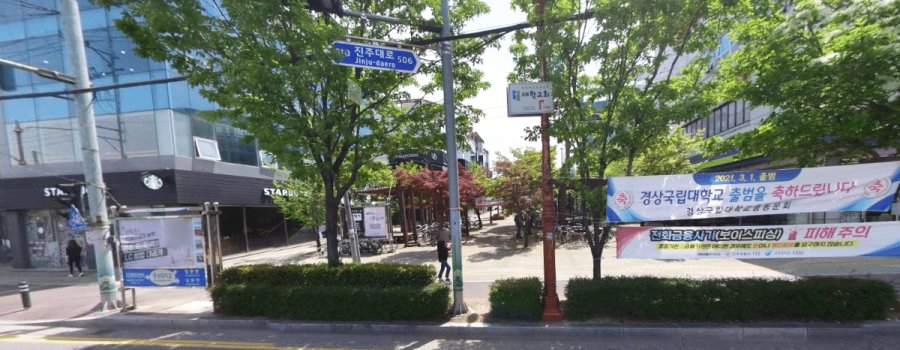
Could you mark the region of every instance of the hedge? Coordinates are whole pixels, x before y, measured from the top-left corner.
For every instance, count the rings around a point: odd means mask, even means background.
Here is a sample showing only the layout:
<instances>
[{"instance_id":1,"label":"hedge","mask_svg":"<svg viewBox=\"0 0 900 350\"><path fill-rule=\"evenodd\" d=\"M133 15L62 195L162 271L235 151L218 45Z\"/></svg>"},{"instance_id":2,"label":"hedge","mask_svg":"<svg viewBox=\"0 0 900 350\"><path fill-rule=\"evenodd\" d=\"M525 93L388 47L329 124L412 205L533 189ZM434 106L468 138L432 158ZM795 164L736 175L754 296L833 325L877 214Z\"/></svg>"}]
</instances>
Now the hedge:
<instances>
[{"instance_id":1,"label":"hedge","mask_svg":"<svg viewBox=\"0 0 900 350\"><path fill-rule=\"evenodd\" d=\"M540 281L537 277L528 277L526 278L514 278L498 280L491 284L489 298L491 310L490 312L491 318L505 319L536 320L540 319L542 308L542 285Z\"/></svg>"},{"instance_id":2,"label":"hedge","mask_svg":"<svg viewBox=\"0 0 900 350\"><path fill-rule=\"evenodd\" d=\"M569 280L565 293L567 300L565 314L567 319L582 320L597 317L609 317L646 319L715 321L736 320L852 320L885 319L896 302L896 293L893 286L885 282L844 277L810 277L797 280L739 279L696 280L684 279L667 279L647 277L612 277L599 280L580 278Z\"/></svg>"},{"instance_id":3,"label":"hedge","mask_svg":"<svg viewBox=\"0 0 900 350\"><path fill-rule=\"evenodd\" d=\"M434 282L435 273L433 266L425 265L369 263L365 264L345 264L334 268L326 264L304 265L284 265L278 266L265 264L240 266L227 269L220 273L218 282L225 285L244 284L254 285L259 284L274 286L363 286L379 288L397 287L404 286L416 288L422 288Z\"/></svg>"},{"instance_id":4,"label":"hedge","mask_svg":"<svg viewBox=\"0 0 900 350\"><path fill-rule=\"evenodd\" d=\"M449 286L437 282L423 288L403 287L378 288L350 286L282 286L260 285L217 285L212 290L212 298L216 313L233 316L261 316L273 318L301 319L306 320L405 320L436 319L445 317L450 304Z\"/></svg>"}]
</instances>

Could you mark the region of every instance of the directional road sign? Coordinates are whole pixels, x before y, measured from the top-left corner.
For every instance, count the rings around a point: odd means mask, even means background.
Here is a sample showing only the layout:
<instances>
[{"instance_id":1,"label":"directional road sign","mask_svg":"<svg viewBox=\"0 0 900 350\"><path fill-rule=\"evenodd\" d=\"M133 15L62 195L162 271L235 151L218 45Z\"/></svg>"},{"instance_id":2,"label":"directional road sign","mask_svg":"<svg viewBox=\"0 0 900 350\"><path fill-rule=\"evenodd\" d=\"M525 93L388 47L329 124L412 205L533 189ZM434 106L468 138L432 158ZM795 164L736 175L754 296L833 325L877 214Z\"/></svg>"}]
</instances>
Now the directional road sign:
<instances>
[{"instance_id":1,"label":"directional road sign","mask_svg":"<svg viewBox=\"0 0 900 350\"><path fill-rule=\"evenodd\" d=\"M343 58L337 61L337 64L346 66L370 69L389 70L411 74L415 73L420 66L421 62L411 50L340 41L336 41L333 46L343 52Z\"/></svg>"}]
</instances>

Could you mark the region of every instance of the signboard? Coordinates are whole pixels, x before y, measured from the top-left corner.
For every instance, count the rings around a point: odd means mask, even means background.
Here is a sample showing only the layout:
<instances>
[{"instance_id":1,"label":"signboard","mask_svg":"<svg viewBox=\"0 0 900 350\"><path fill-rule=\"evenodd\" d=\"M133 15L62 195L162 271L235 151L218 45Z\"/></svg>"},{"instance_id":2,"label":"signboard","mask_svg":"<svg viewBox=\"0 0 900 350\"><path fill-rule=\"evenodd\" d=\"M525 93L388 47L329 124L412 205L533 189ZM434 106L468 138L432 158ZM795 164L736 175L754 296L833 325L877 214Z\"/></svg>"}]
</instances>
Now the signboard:
<instances>
[{"instance_id":1,"label":"signboard","mask_svg":"<svg viewBox=\"0 0 900 350\"><path fill-rule=\"evenodd\" d=\"M900 222L887 221L883 222L802 225L713 227L617 227L617 258L678 259L729 258L746 259L836 257L877 256L900 256Z\"/></svg>"},{"instance_id":2,"label":"signboard","mask_svg":"<svg viewBox=\"0 0 900 350\"><path fill-rule=\"evenodd\" d=\"M367 207L363 208L364 224L365 237L388 237L388 230L391 226L389 220L388 222L387 208L382 206L377 207Z\"/></svg>"},{"instance_id":3,"label":"signboard","mask_svg":"<svg viewBox=\"0 0 900 350\"><path fill-rule=\"evenodd\" d=\"M405 49L339 41L335 41L334 47L343 53L343 58L337 61L337 64L346 66L370 69L388 70L411 74L416 73L421 63L413 51Z\"/></svg>"},{"instance_id":4,"label":"signboard","mask_svg":"<svg viewBox=\"0 0 900 350\"><path fill-rule=\"evenodd\" d=\"M871 211L885 211L889 210L900 181L900 161L879 163L813 168L732 172L724 173L703 173L679 175L630 177L613 177L608 180L607 215L609 222L632 222L693 219L815 212Z\"/></svg>"},{"instance_id":5,"label":"signboard","mask_svg":"<svg viewBox=\"0 0 900 350\"><path fill-rule=\"evenodd\" d=\"M361 234L365 233L364 217L363 212L363 208L359 207L351 207L351 214L354 227L356 233Z\"/></svg>"},{"instance_id":6,"label":"signboard","mask_svg":"<svg viewBox=\"0 0 900 350\"><path fill-rule=\"evenodd\" d=\"M118 224L123 275L128 276L124 280L125 286L198 286L194 283L206 283L205 278L200 282L192 282L199 275L205 276L205 244L200 217L158 217L150 218L118 219ZM194 270L204 270L202 273Z\"/></svg>"},{"instance_id":7,"label":"signboard","mask_svg":"<svg viewBox=\"0 0 900 350\"><path fill-rule=\"evenodd\" d=\"M547 113L553 113L554 107L552 93L552 82L537 82L535 83L518 83L510 84L507 90L507 98L508 116L535 116Z\"/></svg>"},{"instance_id":8,"label":"signboard","mask_svg":"<svg viewBox=\"0 0 900 350\"><path fill-rule=\"evenodd\" d=\"M206 272L204 268L162 268L158 269L125 269L123 272L123 282L125 286L142 287L170 286L185 287L201 287L206 286Z\"/></svg>"}]
</instances>

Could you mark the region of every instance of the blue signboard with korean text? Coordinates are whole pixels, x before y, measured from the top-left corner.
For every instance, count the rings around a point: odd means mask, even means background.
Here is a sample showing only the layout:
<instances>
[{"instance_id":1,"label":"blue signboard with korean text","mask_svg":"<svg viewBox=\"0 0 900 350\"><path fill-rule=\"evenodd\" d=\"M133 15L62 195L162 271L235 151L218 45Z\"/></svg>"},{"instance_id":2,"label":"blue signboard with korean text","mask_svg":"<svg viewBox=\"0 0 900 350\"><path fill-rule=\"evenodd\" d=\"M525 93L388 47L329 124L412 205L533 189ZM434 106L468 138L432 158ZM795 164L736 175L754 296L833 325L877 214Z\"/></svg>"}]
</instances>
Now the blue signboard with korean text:
<instances>
[{"instance_id":1,"label":"blue signboard with korean text","mask_svg":"<svg viewBox=\"0 0 900 350\"><path fill-rule=\"evenodd\" d=\"M123 285L135 287L162 286L189 287L201 287L207 284L205 249L205 242L201 220L198 216L122 218L117 220L123 278Z\"/></svg>"},{"instance_id":2,"label":"blue signboard with korean text","mask_svg":"<svg viewBox=\"0 0 900 350\"><path fill-rule=\"evenodd\" d=\"M337 61L337 64L346 66L370 69L388 70L411 74L416 73L421 63L413 51L405 49L395 48L348 42L336 41L333 46L343 53L343 58Z\"/></svg>"},{"instance_id":3,"label":"blue signboard with korean text","mask_svg":"<svg viewBox=\"0 0 900 350\"><path fill-rule=\"evenodd\" d=\"M206 286L206 273L204 268L169 268L147 269L126 269L123 269L123 282L125 286L140 287L162 287L166 286L183 287L202 287Z\"/></svg>"}]
</instances>

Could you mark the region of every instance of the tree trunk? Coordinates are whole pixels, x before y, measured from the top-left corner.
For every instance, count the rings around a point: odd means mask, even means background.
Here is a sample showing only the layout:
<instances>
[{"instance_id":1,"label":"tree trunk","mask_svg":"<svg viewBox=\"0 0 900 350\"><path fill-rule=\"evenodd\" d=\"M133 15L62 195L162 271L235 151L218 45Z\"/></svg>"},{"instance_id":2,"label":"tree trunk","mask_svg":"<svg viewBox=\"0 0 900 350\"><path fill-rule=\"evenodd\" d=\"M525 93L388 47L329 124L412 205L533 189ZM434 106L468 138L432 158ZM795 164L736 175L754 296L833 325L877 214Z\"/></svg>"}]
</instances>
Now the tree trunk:
<instances>
[{"instance_id":1,"label":"tree trunk","mask_svg":"<svg viewBox=\"0 0 900 350\"><path fill-rule=\"evenodd\" d=\"M593 279L598 280L602 277L601 270L602 266L601 261L604 248L609 239L610 231L610 226L604 225L601 230L598 222L594 221L594 229L589 239L589 243L593 259Z\"/></svg>"},{"instance_id":2,"label":"tree trunk","mask_svg":"<svg viewBox=\"0 0 900 350\"><path fill-rule=\"evenodd\" d=\"M338 229L339 207L340 200L335 196L334 187L334 181L327 177L323 179L325 183L325 197L326 227L327 259L329 266L338 266L340 263L338 252L338 246L337 235Z\"/></svg>"},{"instance_id":3,"label":"tree trunk","mask_svg":"<svg viewBox=\"0 0 900 350\"><path fill-rule=\"evenodd\" d=\"M636 149L634 148L629 148L628 152L627 153L627 161L626 176L632 176L633 174L633 168L634 162L636 155Z\"/></svg>"}]
</instances>

